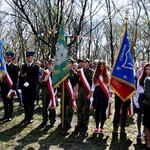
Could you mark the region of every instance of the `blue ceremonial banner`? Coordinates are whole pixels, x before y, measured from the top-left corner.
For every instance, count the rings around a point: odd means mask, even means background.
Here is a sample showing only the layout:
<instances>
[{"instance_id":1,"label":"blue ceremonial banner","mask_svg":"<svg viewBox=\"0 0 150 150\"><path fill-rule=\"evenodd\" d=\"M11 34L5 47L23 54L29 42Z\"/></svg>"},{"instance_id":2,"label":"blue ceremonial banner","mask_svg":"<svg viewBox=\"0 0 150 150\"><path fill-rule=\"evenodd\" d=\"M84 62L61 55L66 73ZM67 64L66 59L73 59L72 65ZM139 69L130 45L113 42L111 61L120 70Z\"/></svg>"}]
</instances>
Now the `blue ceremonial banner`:
<instances>
[{"instance_id":1,"label":"blue ceremonial banner","mask_svg":"<svg viewBox=\"0 0 150 150\"><path fill-rule=\"evenodd\" d=\"M0 40L0 79L2 79L5 75L6 74L5 70L5 66L2 52L2 42Z\"/></svg>"},{"instance_id":2,"label":"blue ceremonial banner","mask_svg":"<svg viewBox=\"0 0 150 150\"><path fill-rule=\"evenodd\" d=\"M111 79L110 84L116 94L124 101L128 100L135 92L134 77L134 69L131 52L130 49L129 37L128 36L127 27L125 27L124 32L121 43L119 50L118 49L114 65L113 66Z\"/></svg>"},{"instance_id":3,"label":"blue ceremonial banner","mask_svg":"<svg viewBox=\"0 0 150 150\"><path fill-rule=\"evenodd\" d=\"M58 38L56 53L54 65L54 69L52 79L53 88L57 87L57 86L69 76L68 60L68 54L67 45L65 39L64 28L62 24L60 27L60 31L59 40Z\"/></svg>"}]
</instances>

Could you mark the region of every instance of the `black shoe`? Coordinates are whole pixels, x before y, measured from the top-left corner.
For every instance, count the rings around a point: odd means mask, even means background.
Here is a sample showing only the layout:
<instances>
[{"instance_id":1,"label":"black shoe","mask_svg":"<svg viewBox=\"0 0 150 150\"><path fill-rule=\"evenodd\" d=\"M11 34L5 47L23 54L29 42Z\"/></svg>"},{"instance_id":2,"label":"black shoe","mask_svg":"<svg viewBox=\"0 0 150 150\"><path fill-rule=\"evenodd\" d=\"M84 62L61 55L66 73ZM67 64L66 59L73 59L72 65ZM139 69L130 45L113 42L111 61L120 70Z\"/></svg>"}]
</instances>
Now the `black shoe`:
<instances>
[{"instance_id":1,"label":"black shoe","mask_svg":"<svg viewBox=\"0 0 150 150\"><path fill-rule=\"evenodd\" d=\"M84 127L81 125L76 125L75 128L75 130L80 130Z\"/></svg>"},{"instance_id":2,"label":"black shoe","mask_svg":"<svg viewBox=\"0 0 150 150\"><path fill-rule=\"evenodd\" d=\"M58 126L58 128L62 128L62 124L61 122Z\"/></svg>"},{"instance_id":3,"label":"black shoe","mask_svg":"<svg viewBox=\"0 0 150 150\"><path fill-rule=\"evenodd\" d=\"M146 150L150 150L150 147L147 147L146 145Z\"/></svg>"},{"instance_id":4,"label":"black shoe","mask_svg":"<svg viewBox=\"0 0 150 150\"><path fill-rule=\"evenodd\" d=\"M118 134L118 128L114 128L113 131L114 135L115 133Z\"/></svg>"},{"instance_id":5,"label":"black shoe","mask_svg":"<svg viewBox=\"0 0 150 150\"><path fill-rule=\"evenodd\" d=\"M47 122L43 121L40 125L40 127L43 127L47 125Z\"/></svg>"},{"instance_id":6,"label":"black shoe","mask_svg":"<svg viewBox=\"0 0 150 150\"><path fill-rule=\"evenodd\" d=\"M26 118L24 118L21 122L21 124L24 123L28 122L30 120Z\"/></svg>"},{"instance_id":7,"label":"black shoe","mask_svg":"<svg viewBox=\"0 0 150 150\"><path fill-rule=\"evenodd\" d=\"M66 123L65 128L70 129L71 127L71 125L69 124L67 124Z\"/></svg>"},{"instance_id":8,"label":"black shoe","mask_svg":"<svg viewBox=\"0 0 150 150\"><path fill-rule=\"evenodd\" d=\"M3 121L8 119L8 117L7 116L3 116L0 120Z\"/></svg>"},{"instance_id":9,"label":"black shoe","mask_svg":"<svg viewBox=\"0 0 150 150\"><path fill-rule=\"evenodd\" d=\"M120 136L125 137L126 135L125 129L123 128L120 132Z\"/></svg>"},{"instance_id":10,"label":"black shoe","mask_svg":"<svg viewBox=\"0 0 150 150\"><path fill-rule=\"evenodd\" d=\"M50 128L54 127L54 123L50 123L49 127L50 125Z\"/></svg>"},{"instance_id":11,"label":"black shoe","mask_svg":"<svg viewBox=\"0 0 150 150\"><path fill-rule=\"evenodd\" d=\"M88 126L84 126L82 129L85 131L89 130L88 129Z\"/></svg>"}]
</instances>

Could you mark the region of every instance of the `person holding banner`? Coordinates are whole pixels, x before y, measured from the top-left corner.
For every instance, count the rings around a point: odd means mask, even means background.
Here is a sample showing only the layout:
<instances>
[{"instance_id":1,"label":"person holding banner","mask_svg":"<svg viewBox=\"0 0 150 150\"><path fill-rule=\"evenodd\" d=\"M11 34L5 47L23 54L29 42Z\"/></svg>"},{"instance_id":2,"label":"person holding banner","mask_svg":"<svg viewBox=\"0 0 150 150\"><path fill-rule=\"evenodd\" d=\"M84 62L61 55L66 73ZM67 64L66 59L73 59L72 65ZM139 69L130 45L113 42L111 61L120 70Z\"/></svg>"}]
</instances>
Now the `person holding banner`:
<instances>
[{"instance_id":1,"label":"person holding banner","mask_svg":"<svg viewBox=\"0 0 150 150\"><path fill-rule=\"evenodd\" d=\"M110 74L108 72L105 61L104 60L100 60L98 63L95 71L93 77L91 91L91 96L90 101L93 101L93 106L96 111L95 112L95 117L96 127L94 131L94 133L103 133L103 128L106 118L106 110L108 106L109 102L109 100L111 100L112 94L112 91L109 86L110 78ZM99 125L101 121L101 125L99 127Z\"/></svg>"},{"instance_id":2,"label":"person holding banner","mask_svg":"<svg viewBox=\"0 0 150 150\"><path fill-rule=\"evenodd\" d=\"M54 109L49 109L49 104L51 99L51 95L50 90L48 84L49 78L53 77L52 76L54 65L54 60L52 59L50 59L47 64L47 69L43 71L42 82L42 106L43 104L42 113L43 121L40 126L43 127L47 125L48 117L50 121L50 126L53 127L56 120L55 117L56 119L56 110Z\"/></svg>"},{"instance_id":3,"label":"person holding banner","mask_svg":"<svg viewBox=\"0 0 150 150\"><path fill-rule=\"evenodd\" d=\"M78 79L79 77L77 71L76 72L73 68L74 59L73 58L69 58L68 61L68 66L70 74L68 78L64 81L65 85L64 96L64 127L69 129L70 127L71 129L71 124L73 116L73 112L76 108L77 107L76 105L76 101L78 94ZM62 107L61 109L61 114L62 112ZM61 122L60 126L62 124ZM61 120L62 122L62 119Z\"/></svg>"},{"instance_id":4,"label":"person holding banner","mask_svg":"<svg viewBox=\"0 0 150 150\"><path fill-rule=\"evenodd\" d=\"M79 80L79 90L77 104L77 109L78 107L77 112L78 117L77 120L77 126L74 128L78 130L83 130L83 132L88 130L89 118L90 110L89 106L90 108L90 96L91 98L90 91L92 83L92 78L94 70L90 68L89 67L90 60L87 58L86 57L83 61L83 68L79 69L78 72L80 77Z\"/></svg>"},{"instance_id":5,"label":"person holding banner","mask_svg":"<svg viewBox=\"0 0 150 150\"><path fill-rule=\"evenodd\" d=\"M36 85L39 80L39 67L33 62L34 60L33 55L34 57L34 52L29 52L29 50L26 54L26 59L27 63L23 64L20 69L20 74L18 88L18 92L21 92L22 94L22 98L24 106L25 117L24 118L21 122L22 123L27 123L25 122L32 123L33 123L34 104L34 103L36 96Z\"/></svg>"},{"instance_id":6,"label":"person holding banner","mask_svg":"<svg viewBox=\"0 0 150 150\"><path fill-rule=\"evenodd\" d=\"M135 76L134 72L134 68L130 44L127 27L128 27L128 18L126 15L125 20L126 18L126 24L125 24L121 40L120 41L120 45L116 53L111 73L111 76L110 85L116 95L115 96L115 111L114 115L113 126L114 128L113 133L118 133L119 122L120 118L120 114L121 113L121 135L126 135L125 128L126 119L127 111L128 106L130 109L129 108L130 115L133 115L133 109L132 100L130 100L135 92L136 88L135 87L135 83L134 76ZM122 109L121 112L120 109ZM130 104L131 102L131 106Z\"/></svg>"},{"instance_id":7,"label":"person holding banner","mask_svg":"<svg viewBox=\"0 0 150 150\"><path fill-rule=\"evenodd\" d=\"M14 99L13 97L16 90L16 87L18 79L18 69L12 62L12 58L13 60L14 53L10 52L6 52L6 74L4 78L2 79L1 86L1 90L2 98L4 106L4 115L1 119L1 120L5 120L8 119L8 121L11 121L13 116L12 117L13 109L13 105ZM10 76L9 77L9 78L6 77ZM9 92L10 94L10 95L8 94ZM8 76L7 74L8 72ZM11 91L13 92L10 92Z\"/></svg>"},{"instance_id":8,"label":"person holding banner","mask_svg":"<svg viewBox=\"0 0 150 150\"><path fill-rule=\"evenodd\" d=\"M114 136L116 134L118 134L119 122L120 124L120 135L125 136L126 134L125 130L126 122L127 115L127 111L130 105L131 100L129 99L124 102L125 101L122 101L120 97L115 94L115 109L113 123L113 129L114 127L113 132Z\"/></svg>"}]
</instances>

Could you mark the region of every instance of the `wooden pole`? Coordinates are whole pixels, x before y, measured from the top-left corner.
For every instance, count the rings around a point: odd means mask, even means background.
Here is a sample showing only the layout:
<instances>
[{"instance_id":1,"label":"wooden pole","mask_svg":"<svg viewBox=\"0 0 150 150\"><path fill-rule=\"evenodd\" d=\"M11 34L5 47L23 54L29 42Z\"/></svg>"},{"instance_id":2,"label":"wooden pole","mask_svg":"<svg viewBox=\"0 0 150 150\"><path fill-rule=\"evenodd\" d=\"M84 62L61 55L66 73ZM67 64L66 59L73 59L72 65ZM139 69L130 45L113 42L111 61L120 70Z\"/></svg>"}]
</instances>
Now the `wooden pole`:
<instances>
[{"instance_id":1,"label":"wooden pole","mask_svg":"<svg viewBox=\"0 0 150 150\"><path fill-rule=\"evenodd\" d=\"M62 129L64 129L64 80L62 83L62 107L61 111L63 112L61 112L62 116L62 120L61 118L62 122Z\"/></svg>"}]
</instances>

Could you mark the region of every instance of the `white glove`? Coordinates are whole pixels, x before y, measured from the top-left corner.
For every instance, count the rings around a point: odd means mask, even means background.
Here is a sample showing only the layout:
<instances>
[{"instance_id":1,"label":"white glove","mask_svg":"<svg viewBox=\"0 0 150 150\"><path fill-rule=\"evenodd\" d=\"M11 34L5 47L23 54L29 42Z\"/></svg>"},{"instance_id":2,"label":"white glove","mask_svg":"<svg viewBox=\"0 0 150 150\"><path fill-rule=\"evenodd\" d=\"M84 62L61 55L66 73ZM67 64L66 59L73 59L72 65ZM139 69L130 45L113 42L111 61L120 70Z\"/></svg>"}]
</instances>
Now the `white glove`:
<instances>
[{"instance_id":1,"label":"white glove","mask_svg":"<svg viewBox=\"0 0 150 150\"><path fill-rule=\"evenodd\" d=\"M23 86L28 87L29 85L28 81L27 83L26 81L23 85Z\"/></svg>"},{"instance_id":2,"label":"white glove","mask_svg":"<svg viewBox=\"0 0 150 150\"><path fill-rule=\"evenodd\" d=\"M139 104L140 103L136 102L135 103L136 108L140 108Z\"/></svg>"},{"instance_id":3,"label":"white glove","mask_svg":"<svg viewBox=\"0 0 150 150\"><path fill-rule=\"evenodd\" d=\"M18 91L21 95L22 91L21 88L20 90L19 88Z\"/></svg>"},{"instance_id":4,"label":"white glove","mask_svg":"<svg viewBox=\"0 0 150 150\"><path fill-rule=\"evenodd\" d=\"M90 99L90 109L93 109L93 102L94 98L92 96Z\"/></svg>"},{"instance_id":5,"label":"white glove","mask_svg":"<svg viewBox=\"0 0 150 150\"><path fill-rule=\"evenodd\" d=\"M113 98L109 98L109 103L112 103L113 102Z\"/></svg>"},{"instance_id":6,"label":"white glove","mask_svg":"<svg viewBox=\"0 0 150 150\"><path fill-rule=\"evenodd\" d=\"M94 98L92 96L90 99L91 104L93 102Z\"/></svg>"}]
</instances>

